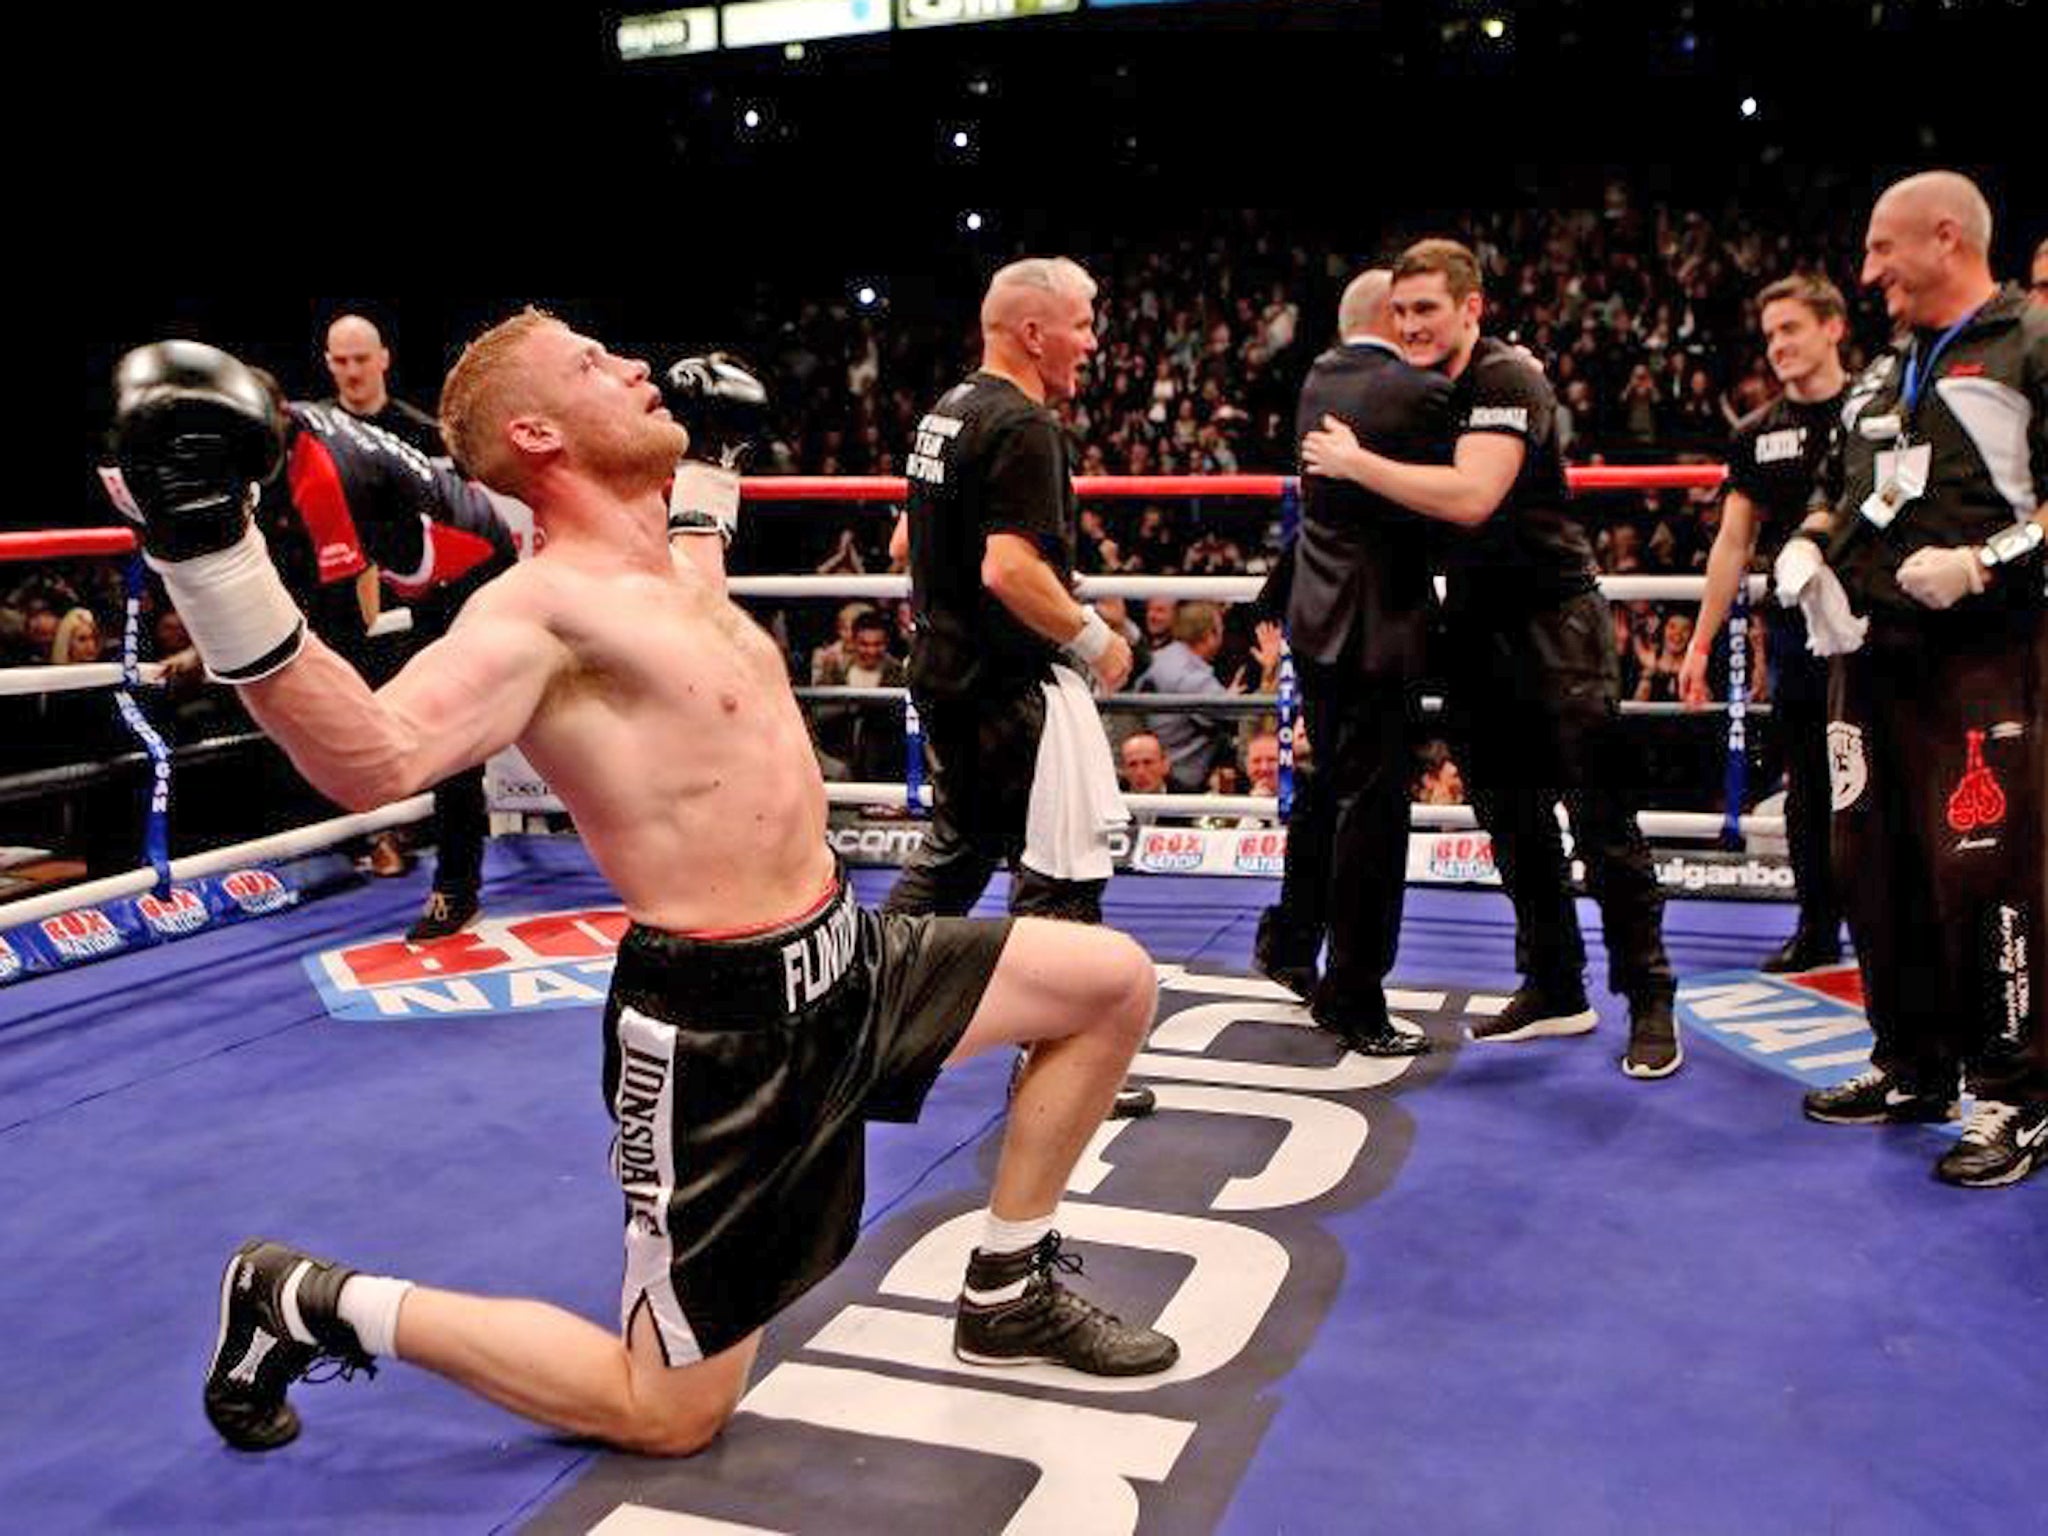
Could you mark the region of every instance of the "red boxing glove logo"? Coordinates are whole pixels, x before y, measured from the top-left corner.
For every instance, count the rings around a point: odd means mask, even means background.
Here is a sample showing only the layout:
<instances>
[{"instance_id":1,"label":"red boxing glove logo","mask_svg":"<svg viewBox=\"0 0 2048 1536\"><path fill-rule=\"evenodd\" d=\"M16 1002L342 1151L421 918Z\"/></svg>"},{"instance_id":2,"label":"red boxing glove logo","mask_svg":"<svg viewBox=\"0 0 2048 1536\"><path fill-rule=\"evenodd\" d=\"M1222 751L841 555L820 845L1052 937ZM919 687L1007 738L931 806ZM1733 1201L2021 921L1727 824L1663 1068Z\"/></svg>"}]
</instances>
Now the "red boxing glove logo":
<instances>
[{"instance_id":1,"label":"red boxing glove logo","mask_svg":"<svg viewBox=\"0 0 2048 1536\"><path fill-rule=\"evenodd\" d=\"M1977 730L1966 731L1967 755L1965 772L1947 802L1947 821L1953 831L1964 834L2001 823L2006 816L2007 802L2002 789L1983 759L1982 748L1985 732Z\"/></svg>"}]
</instances>

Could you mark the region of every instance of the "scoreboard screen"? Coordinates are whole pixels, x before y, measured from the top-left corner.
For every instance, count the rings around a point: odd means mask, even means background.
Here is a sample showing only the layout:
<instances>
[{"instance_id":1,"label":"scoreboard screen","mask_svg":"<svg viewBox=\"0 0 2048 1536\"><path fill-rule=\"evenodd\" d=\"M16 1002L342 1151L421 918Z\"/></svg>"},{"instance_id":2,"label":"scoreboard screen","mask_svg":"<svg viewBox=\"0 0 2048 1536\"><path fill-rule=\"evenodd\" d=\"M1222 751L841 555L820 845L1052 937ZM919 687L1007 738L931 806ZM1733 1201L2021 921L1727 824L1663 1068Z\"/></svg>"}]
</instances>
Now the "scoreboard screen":
<instances>
[{"instance_id":1,"label":"scoreboard screen","mask_svg":"<svg viewBox=\"0 0 2048 1536\"><path fill-rule=\"evenodd\" d=\"M1084 9L1084 0L728 0L724 3L625 16L616 25L614 40L620 59L630 62L731 49L772 46L885 33L1073 15ZM1188 3L1184 0L1085 0L1086 9Z\"/></svg>"}]
</instances>

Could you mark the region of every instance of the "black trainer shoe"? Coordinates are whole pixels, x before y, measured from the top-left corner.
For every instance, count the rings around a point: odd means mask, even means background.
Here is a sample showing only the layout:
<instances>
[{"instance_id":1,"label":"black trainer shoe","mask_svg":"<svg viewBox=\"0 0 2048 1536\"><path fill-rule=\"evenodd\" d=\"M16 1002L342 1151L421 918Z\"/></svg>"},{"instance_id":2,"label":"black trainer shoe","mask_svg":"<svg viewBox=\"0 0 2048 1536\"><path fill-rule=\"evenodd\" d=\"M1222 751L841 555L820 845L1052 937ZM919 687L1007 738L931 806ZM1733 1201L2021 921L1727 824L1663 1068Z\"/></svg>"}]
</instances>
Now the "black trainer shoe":
<instances>
[{"instance_id":1,"label":"black trainer shoe","mask_svg":"<svg viewBox=\"0 0 2048 1536\"><path fill-rule=\"evenodd\" d=\"M2048 1162L2048 1103L2014 1104L1979 1098L1965 1124L1958 1142L1936 1165L1935 1174L1945 1182L1966 1187L1996 1187L2017 1183Z\"/></svg>"},{"instance_id":2,"label":"black trainer shoe","mask_svg":"<svg viewBox=\"0 0 2048 1536\"><path fill-rule=\"evenodd\" d=\"M466 927L477 918L480 910L478 895L475 891L459 889L446 891L436 888L430 892L421 916L407 931L405 938L408 943L426 943L453 935Z\"/></svg>"},{"instance_id":3,"label":"black trainer shoe","mask_svg":"<svg viewBox=\"0 0 2048 1536\"><path fill-rule=\"evenodd\" d=\"M1424 1035L1401 1030L1385 1018L1371 1021L1317 1021L1319 1027L1342 1042L1347 1050L1367 1057L1380 1058L1416 1057L1428 1054L1433 1050L1433 1043Z\"/></svg>"},{"instance_id":4,"label":"black trainer shoe","mask_svg":"<svg viewBox=\"0 0 2048 1536\"><path fill-rule=\"evenodd\" d=\"M286 1445L298 1435L301 1420L285 1398L292 1382L352 1378L359 1368L374 1376L376 1368L336 1309L342 1284L355 1272L276 1243L252 1239L242 1244L227 1264L221 1281L219 1334L205 1383L204 1404L208 1418L230 1446L260 1452ZM308 1374L325 1361L335 1368L317 1376Z\"/></svg>"},{"instance_id":5,"label":"black trainer shoe","mask_svg":"<svg viewBox=\"0 0 2048 1536\"><path fill-rule=\"evenodd\" d=\"M1156 1110L1156 1096L1150 1088L1132 1084L1127 1081L1118 1091L1111 1108L1105 1118L1111 1120L1145 1118ZM1016 1054L1006 1087L1006 1098L1014 1101L1029 1057L1028 1048L1020 1048Z\"/></svg>"},{"instance_id":6,"label":"black trainer shoe","mask_svg":"<svg viewBox=\"0 0 2048 1536\"><path fill-rule=\"evenodd\" d=\"M1805 1117L1821 1123L1845 1125L1931 1123L1955 1120L1958 1111L1955 1095L1911 1089L1874 1067L1843 1083L1806 1093L1801 1103Z\"/></svg>"},{"instance_id":7,"label":"black trainer shoe","mask_svg":"<svg viewBox=\"0 0 2048 1536\"><path fill-rule=\"evenodd\" d=\"M1259 973L1292 993L1304 1002L1310 1001L1320 981L1320 973L1314 957L1314 947L1287 937L1279 919L1280 907L1268 907L1261 914L1254 946L1254 967ZM1300 951L1309 949L1305 958Z\"/></svg>"},{"instance_id":8,"label":"black trainer shoe","mask_svg":"<svg viewBox=\"0 0 2048 1536\"><path fill-rule=\"evenodd\" d=\"M1673 999L1661 993L1631 1002L1630 1043L1619 1063L1624 1074L1637 1079L1660 1079L1674 1074L1683 1062L1683 1050L1673 1012Z\"/></svg>"},{"instance_id":9,"label":"black trainer shoe","mask_svg":"<svg viewBox=\"0 0 2048 1536\"><path fill-rule=\"evenodd\" d=\"M1810 929L1802 925L1778 948L1760 962L1759 969L1765 973L1778 974L1800 972L1840 964L1843 953L1837 932Z\"/></svg>"},{"instance_id":10,"label":"black trainer shoe","mask_svg":"<svg viewBox=\"0 0 2048 1536\"><path fill-rule=\"evenodd\" d=\"M964 1290L957 1307L954 1352L964 1362L987 1365L1058 1364L1095 1376L1136 1376L1164 1371L1179 1358L1178 1344L1157 1330L1130 1325L1070 1292L1054 1273L1081 1274L1080 1256L1062 1252L1060 1235L1053 1231L1031 1249L995 1256L977 1248L970 1259ZM966 1292L1000 1292L1022 1285L1022 1292L1009 1300L981 1303L969 1300Z\"/></svg>"},{"instance_id":11,"label":"black trainer shoe","mask_svg":"<svg viewBox=\"0 0 2048 1536\"><path fill-rule=\"evenodd\" d=\"M1476 1042L1510 1043L1545 1037L1577 1035L1592 1031L1597 1025L1597 1014L1591 1009L1581 985L1567 991L1561 988L1542 988L1527 982L1513 994L1501 1012L1492 1018L1476 1021L1467 1026L1468 1038Z\"/></svg>"}]
</instances>

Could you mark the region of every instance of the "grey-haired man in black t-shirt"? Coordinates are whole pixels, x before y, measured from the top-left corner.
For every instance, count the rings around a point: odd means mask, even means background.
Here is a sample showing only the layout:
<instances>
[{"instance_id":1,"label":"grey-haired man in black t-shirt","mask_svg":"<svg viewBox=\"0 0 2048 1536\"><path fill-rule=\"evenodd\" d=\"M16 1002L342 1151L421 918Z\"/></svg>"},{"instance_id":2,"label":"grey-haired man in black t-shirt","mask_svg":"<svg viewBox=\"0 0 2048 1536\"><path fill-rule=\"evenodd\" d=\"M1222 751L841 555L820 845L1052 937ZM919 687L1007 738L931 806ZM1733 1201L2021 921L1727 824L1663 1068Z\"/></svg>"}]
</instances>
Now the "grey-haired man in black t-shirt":
<instances>
[{"instance_id":1,"label":"grey-haired man in black t-shirt","mask_svg":"<svg viewBox=\"0 0 2048 1536\"><path fill-rule=\"evenodd\" d=\"M1104 878L1074 878L1026 847L1035 798L1073 792L1040 774L1040 747L1058 669L1090 676L1111 692L1128 678L1133 660L1128 642L1071 595L1077 512L1065 437L1048 404L1072 397L1082 364L1096 349L1093 279L1066 258L1028 258L1001 268L991 280L981 310L982 366L945 393L921 419L905 467L910 486L907 520L915 629L909 681L934 760L934 813L925 836L884 905L891 912L963 914L974 904L998 865L1010 869L1012 913L1100 922ZM1144 1114L1152 1107L1149 1090L1125 1088L1115 1113ZM1102 734L1091 714L1081 728Z\"/></svg>"},{"instance_id":2,"label":"grey-haired man in black t-shirt","mask_svg":"<svg viewBox=\"0 0 2048 1536\"><path fill-rule=\"evenodd\" d=\"M1661 936L1662 896L1623 767L1629 757L1618 737L1619 671L1610 616L1597 587L1589 544L1572 513L1558 442L1555 396L1540 372L1521 350L1479 333L1483 299L1478 262L1453 240L1425 240L1397 260L1391 302L1404 353L1413 365L1443 369L1454 381L1452 463L1405 463L1368 451L1335 416L1303 439L1303 460L1310 473L1346 478L1446 525L1446 676L1460 760L1516 914L1518 963L1525 980L1500 1015L1471 1027L1474 1040L1511 1041L1584 1033L1598 1024L1583 989L1584 948L1554 807L1563 800L1608 944L1611 988L1628 999L1632 1032L1620 1068L1632 1078L1669 1077L1683 1060L1672 1010L1676 984Z\"/></svg>"}]
</instances>

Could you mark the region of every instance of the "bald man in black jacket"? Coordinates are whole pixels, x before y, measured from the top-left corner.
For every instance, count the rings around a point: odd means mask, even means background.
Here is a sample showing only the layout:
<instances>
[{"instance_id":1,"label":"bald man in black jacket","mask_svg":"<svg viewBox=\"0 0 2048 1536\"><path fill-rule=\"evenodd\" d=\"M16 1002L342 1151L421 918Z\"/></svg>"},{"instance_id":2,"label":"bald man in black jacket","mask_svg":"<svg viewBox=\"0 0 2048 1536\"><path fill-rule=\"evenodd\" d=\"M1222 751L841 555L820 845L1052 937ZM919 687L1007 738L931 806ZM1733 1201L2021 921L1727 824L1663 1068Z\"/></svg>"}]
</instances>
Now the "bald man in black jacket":
<instances>
[{"instance_id":1,"label":"bald man in black jacket","mask_svg":"<svg viewBox=\"0 0 2048 1536\"><path fill-rule=\"evenodd\" d=\"M1256 952L1259 969L1309 1000L1315 1021L1362 1055L1421 1055L1428 1042L1391 1026L1383 986L1396 954L1405 890L1414 692L1424 666L1433 601L1428 521L1349 482L1310 476L1302 480L1302 523L1293 548L1287 619L1314 763L1292 817L1281 900L1262 915ZM1297 439L1333 414L1349 424L1362 442L1401 459L1442 461L1451 426L1449 379L1408 365L1395 342L1387 307L1391 273L1377 268L1354 278L1339 303L1340 344L1316 358L1302 390L1297 415ZM1327 931L1328 970L1317 978L1316 954Z\"/></svg>"}]
</instances>

